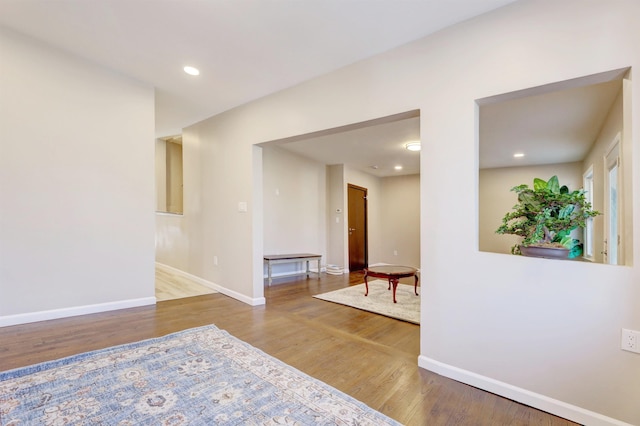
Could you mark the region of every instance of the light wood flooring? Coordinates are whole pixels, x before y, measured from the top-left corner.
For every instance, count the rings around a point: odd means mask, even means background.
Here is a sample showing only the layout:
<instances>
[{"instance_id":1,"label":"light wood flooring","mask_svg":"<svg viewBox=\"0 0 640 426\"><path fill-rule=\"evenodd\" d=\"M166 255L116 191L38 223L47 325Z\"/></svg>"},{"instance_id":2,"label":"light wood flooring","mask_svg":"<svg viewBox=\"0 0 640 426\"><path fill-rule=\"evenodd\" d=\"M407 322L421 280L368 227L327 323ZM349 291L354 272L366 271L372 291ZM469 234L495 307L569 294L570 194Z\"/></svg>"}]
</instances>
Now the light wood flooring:
<instances>
[{"instance_id":1,"label":"light wood flooring","mask_svg":"<svg viewBox=\"0 0 640 426\"><path fill-rule=\"evenodd\" d=\"M164 301L215 293L216 291L197 282L158 267L155 268L155 296L157 301Z\"/></svg>"},{"instance_id":2,"label":"light wood flooring","mask_svg":"<svg viewBox=\"0 0 640 426\"><path fill-rule=\"evenodd\" d=\"M218 293L160 302L156 305L9 327L0 328L0 370L10 369L74 354L139 340L212 323L284 362L354 397L406 425L533 425L566 426L574 423L418 368L420 326L317 299L310 296L362 282L362 274L353 273L349 275L334 276L322 274L320 278L303 276L275 279L272 287L265 287L266 305L253 307Z\"/></svg>"}]
</instances>

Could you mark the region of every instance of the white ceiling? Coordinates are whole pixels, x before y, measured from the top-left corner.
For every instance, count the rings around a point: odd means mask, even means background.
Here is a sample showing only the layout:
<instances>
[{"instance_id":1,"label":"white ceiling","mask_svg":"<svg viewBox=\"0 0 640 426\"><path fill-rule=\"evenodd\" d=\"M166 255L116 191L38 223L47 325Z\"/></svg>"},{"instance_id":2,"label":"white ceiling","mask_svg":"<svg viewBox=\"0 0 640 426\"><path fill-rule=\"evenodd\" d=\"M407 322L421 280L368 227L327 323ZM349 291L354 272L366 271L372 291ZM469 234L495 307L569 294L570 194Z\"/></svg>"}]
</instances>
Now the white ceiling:
<instances>
[{"instance_id":1,"label":"white ceiling","mask_svg":"<svg viewBox=\"0 0 640 426\"><path fill-rule=\"evenodd\" d=\"M617 78L613 81L548 91L541 87L539 91L545 93L530 93L526 96L489 103L480 107L479 120L479 168L509 167L573 162L583 160L597 137L616 97L622 86L621 80ZM526 154L521 158L513 158L514 153Z\"/></svg>"},{"instance_id":2,"label":"white ceiling","mask_svg":"<svg viewBox=\"0 0 640 426\"><path fill-rule=\"evenodd\" d=\"M307 137L299 137L296 141L278 144L279 147L328 165L346 164L353 168L378 177L396 176L420 173L420 152L406 150L406 144L412 142L420 142L420 119L418 110L390 117L386 117L366 123L358 123L345 129L333 129L329 131ZM401 165L402 169L397 171L396 167Z\"/></svg>"},{"instance_id":3,"label":"white ceiling","mask_svg":"<svg viewBox=\"0 0 640 426\"><path fill-rule=\"evenodd\" d=\"M425 36L446 27L515 1L513 0L154 0L0 0L0 25L11 28L148 83L156 88L156 137L179 134L182 128L221 112ZM187 64L200 68L201 76L187 76L182 69Z\"/></svg>"},{"instance_id":4,"label":"white ceiling","mask_svg":"<svg viewBox=\"0 0 640 426\"><path fill-rule=\"evenodd\" d=\"M156 91L156 137L179 134L182 128L221 112L425 36L446 27L516 1L514 0L158 0L0 0L0 25L33 37L153 86ZM578 127L588 124L580 134L580 141L588 140L608 109L614 92L603 87L593 91L585 89L570 97L582 105L598 105L602 108L578 108L550 98L563 96L556 94L545 100L528 98L483 106L483 147L480 153L481 167L507 166L514 148L527 151L526 162L538 157L534 147L550 153L549 146L564 146L563 158L573 161L585 147L573 139L566 145L567 136L577 134ZM416 116L350 129L345 132L317 135L281 146L303 155L331 164L345 163L377 176L419 173L419 156L403 149L408 140L419 139L419 120ZM188 76L181 69L188 63L202 70L199 77ZM524 131L539 135L527 141L521 137ZM554 134L540 135L541 129L553 129ZM403 172L392 170L396 164L403 164ZM558 112L576 111L570 118ZM554 104L562 105L558 111L551 108Z\"/></svg>"}]
</instances>

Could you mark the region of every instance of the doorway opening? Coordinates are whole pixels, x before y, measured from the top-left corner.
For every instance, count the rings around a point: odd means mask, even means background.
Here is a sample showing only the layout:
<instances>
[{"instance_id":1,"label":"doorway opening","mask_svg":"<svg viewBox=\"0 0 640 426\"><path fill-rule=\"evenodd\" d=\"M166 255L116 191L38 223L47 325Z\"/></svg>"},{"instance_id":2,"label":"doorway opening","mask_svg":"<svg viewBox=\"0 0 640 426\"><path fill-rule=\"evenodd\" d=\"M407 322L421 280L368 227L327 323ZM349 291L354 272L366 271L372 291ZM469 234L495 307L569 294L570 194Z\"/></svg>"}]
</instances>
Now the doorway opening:
<instances>
[{"instance_id":1,"label":"doorway opening","mask_svg":"<svg viewBox=\"0 0 640 426\"><path fill-rule=\"evenodd\" d=\"M401 264L420 268L420 152L410 151L408 147L420 140L420 112L415 110L368 121L257 144L261 151L261 193L263 233L262 253L275 254L300 253L322 253L322 273L328 265L332 273L339 274L357 271L375 264ZM276 279L297 273L302 269L301 265L283 264L271 275ZM359 219L353 218L353 213L359 209L350 205L349 192L360 191ZM266 268L263 272L263 283L267 273Z\"/></svg>"}]
</instances>

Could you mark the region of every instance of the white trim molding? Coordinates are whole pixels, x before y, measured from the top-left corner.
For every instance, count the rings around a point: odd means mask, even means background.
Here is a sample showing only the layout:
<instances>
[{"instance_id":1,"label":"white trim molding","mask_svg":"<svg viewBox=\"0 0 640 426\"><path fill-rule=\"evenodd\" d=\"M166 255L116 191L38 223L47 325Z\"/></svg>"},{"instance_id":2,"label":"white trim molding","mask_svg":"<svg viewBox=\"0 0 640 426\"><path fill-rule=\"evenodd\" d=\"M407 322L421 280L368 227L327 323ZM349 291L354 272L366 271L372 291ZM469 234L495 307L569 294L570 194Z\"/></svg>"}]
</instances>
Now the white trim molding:
<instances>
[{"instance_id":1,"label":"white trim molding","mask_svg":"<svg viewBox=\"0 0 640 426\"><path fill-rule=\"evenodd\" d=\"M265 297L256 298L252 298L212 282L186 272L168 265L156 262L156 266L160 269L190 280L217 291L225 295L252 306L264 305L266 301Z\"/></svg>"},{"instance_id":2,"label":"white trim molding","mask_svg":"<svg viewBox=\"0 0 640 426\"><path fill-rule=\"evenodd\" d=\"M105 303L66 308L4 316L0 316L0 327L3 327L22 324L63 318L91 314L103 312L130 308L151 305L156 304L156 297L147 297L145 298L132 299Z\"/></svg>"},{"instance_id":3,"label":"white trim molding","mask_svg":"<svg viewBox=\"0 0 640 426\"><path fill-rule=\"evenodd\" d=\"M595 426L634 426L628 423L558 400L484 376L420 355L418 359L418 365L422 368L452 379L538 409L584 425Z\"/></svg>"}]
</instances>

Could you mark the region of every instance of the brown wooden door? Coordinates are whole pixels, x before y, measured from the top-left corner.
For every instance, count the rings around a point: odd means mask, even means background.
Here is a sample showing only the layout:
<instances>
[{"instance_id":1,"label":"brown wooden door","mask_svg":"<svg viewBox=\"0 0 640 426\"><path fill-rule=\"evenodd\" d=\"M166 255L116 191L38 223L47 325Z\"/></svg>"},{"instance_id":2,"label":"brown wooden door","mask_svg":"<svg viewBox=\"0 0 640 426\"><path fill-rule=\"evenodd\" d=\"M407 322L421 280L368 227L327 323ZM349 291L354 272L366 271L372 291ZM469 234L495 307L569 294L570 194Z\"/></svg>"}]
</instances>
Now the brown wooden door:
<instances>
[{"instance_id":1,"label":"brown wooden door","mask_svg":"<svg viewBox=\"0 0 640 426\"><path fill-rule=\"evenodd\" d=\"M367 231L367 189L350 184L348 184L348 230L349 238L348 242L349 250L349 271L355 271L362 270L368 266L368 255L367 242L368 238Z\"/></svg>"}]
</instances>

